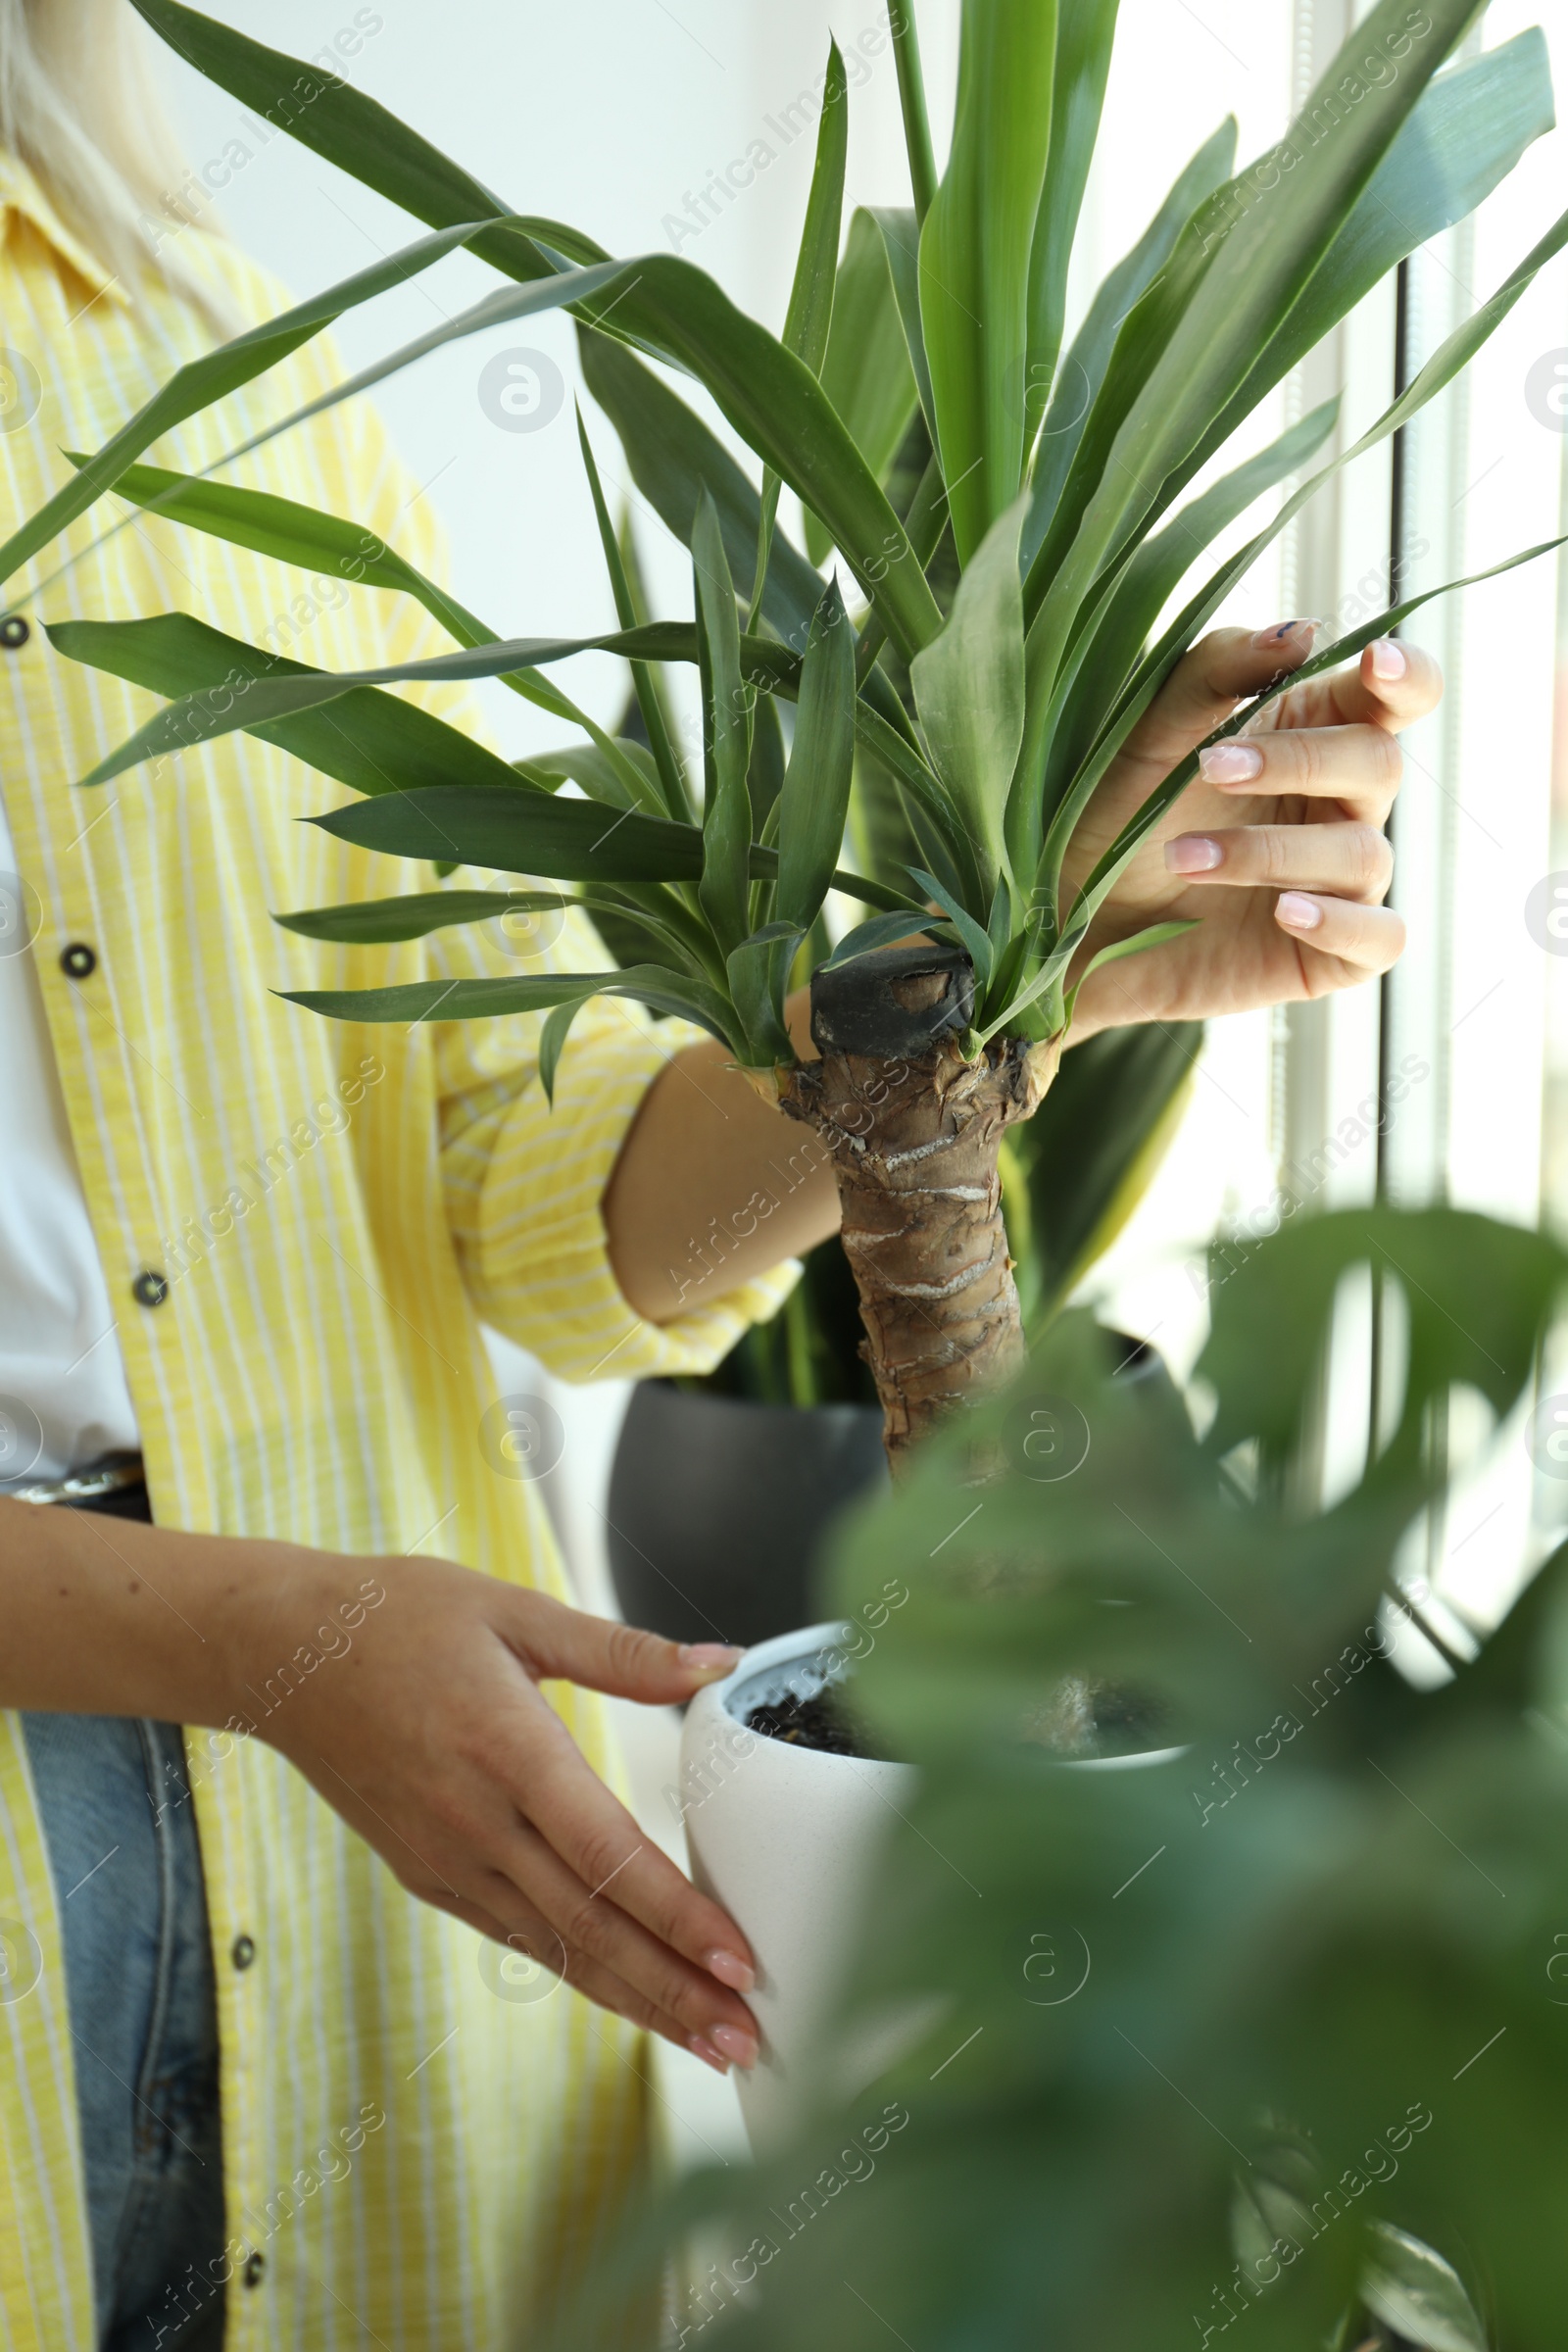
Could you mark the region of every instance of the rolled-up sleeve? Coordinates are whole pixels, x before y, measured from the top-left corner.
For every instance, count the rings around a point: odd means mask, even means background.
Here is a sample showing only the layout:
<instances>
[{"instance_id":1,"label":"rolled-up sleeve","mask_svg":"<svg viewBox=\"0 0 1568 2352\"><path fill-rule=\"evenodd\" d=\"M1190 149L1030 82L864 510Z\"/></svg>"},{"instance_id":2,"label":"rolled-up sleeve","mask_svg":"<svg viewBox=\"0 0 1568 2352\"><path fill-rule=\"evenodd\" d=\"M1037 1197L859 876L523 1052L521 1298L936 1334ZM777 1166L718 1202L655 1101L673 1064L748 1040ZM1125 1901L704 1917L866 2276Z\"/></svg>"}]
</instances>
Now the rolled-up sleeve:
<instances>
[{"instance_id":1,"label":"rolled-up sleeve","mask_svg":"<svg viewBox=\"0 0 1568 2352\"><path fill-rule=\"evenodd\" d=\"M612 1269L602 1201L615 1159L649 1086L672 1058L703 1033L683 1023L657 1020L625 1000L597 999L579 1013L558 1066L552 1106L538 1078L539 1014L438 1025L442 1170L448 1219L469 1294L482 1317L567 1381L705 1371L720 1360L750 1324L775 1313L800 1271L793 1260L661 1326L645 1321L628 1306ZM608 960L588 925L573 916L559 941L521 969L603 969ZM482 933L446 934L453 974L499 968L485 954ZM675 1280L690 1278L705 1262L695 1256Z\"/></svg>"}]
</instances>

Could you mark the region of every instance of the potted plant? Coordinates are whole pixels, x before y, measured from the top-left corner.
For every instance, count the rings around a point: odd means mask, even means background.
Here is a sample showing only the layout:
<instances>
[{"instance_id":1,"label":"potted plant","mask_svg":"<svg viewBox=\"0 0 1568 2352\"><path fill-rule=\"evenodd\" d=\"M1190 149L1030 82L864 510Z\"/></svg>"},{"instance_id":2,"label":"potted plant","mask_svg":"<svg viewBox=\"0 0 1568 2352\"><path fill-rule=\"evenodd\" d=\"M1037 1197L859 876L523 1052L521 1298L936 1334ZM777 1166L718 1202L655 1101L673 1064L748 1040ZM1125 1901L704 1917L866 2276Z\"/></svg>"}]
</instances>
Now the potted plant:
<instances>
[{"instance_id":1,"label":"potted plant","mask_svg":"<svg viewBox=\"0 0 1568 2352\"><path fill-rule=\"evenodd\" d=\"M1170 924L1110 936L1102 910L1114 882L1197 771L1189 756L1092 849L1083 826L1099 784L1176 657L1335 466L1385 439L1449 382L1568 234L1565 215L1344 455L1298 483L1270 522L1161 619L1196 557L1269 483L1302 471L1333 426L1332 402L1178 510L1181 493L1286 371L1408 250L1478 203L1550 116L1540 34L1438 74L1473 16L1472 0L1377 1L1283 142L1234 178L1228 129L1207 140L1095 303L1058 368L1067 261L1114 29L1113 6L1057 14L1017 0L965 7L955 137L938 184L908 8L895 22L912 205L874 220L884 270L839 250L848 110L844 70L833 52L800 262L781 338L745 317L693 263L662 253L616 261L567 223L506 213L481 185L362 93L170 0L136 0L141 14L220 84L429 223L432 235L186 368L0 550L6 577L110 488L244 543L420 598L460 650L405 668L328 676L233 643L187 616L56 626L55 646L174 698L87 780L240 727L260 729L367 796L318 820L334 835L392 854L528 877L525 890L439 889L279 918L310 937L390 941L567 896L642 940L641 962L565 974L301 995L306 1007L366 1022L546 1011L540 1071L548 1087L575 1012L595 992L628 995L705 1025L834 1158L890 1456L1021 1360L1022 1325L1003 1221L1000 1149L1054 1084L1083 971L1167 940ZM354 525L215 484L131 471L156 435L266 368L333 317L462 244L511 283L342 388L359 389L440 343L549 306L569 306L602 372L631 386L614 418L666 402L639 350L702 380L761 464L753 485L682 409L667 499L693 553L695 619L640 624L585 442L621 629L594 640L507 641ZM931 451L902 519L886 492L886 428L845 418L820 379L840 286L848 333L898 323ZM495 676L580 725L589 739L568 761L506 763L379 689L402 678ZM897 886L840 866L858 746L891 773L919 860ZM616 743L546 680L549 663L592 643L630 660L649 746ZM834 888L873 909L812 973L819 1060L797 1061L781 1014L788 974ZM675 757L645 675L661 660L696 665L706 710L702 796ZM775 525L787 481L866 601L860 620ZM1396 627L1421 600L1405 600L1323 648L1292 675L1298 684ZM1212 734L1232 735L1283 687L1283 677ZM929 572L956 566L946 615ZM944 1152L944 1187L913 1173Z\"/></svg>"},{"instance_id":2,"label":"potted plant","mask_svg":"<svg viewBox=\"0 0 1568 2352\"><path fill-rule=\"evenodd\" d=\"M925 2025L873 2082L813 2074L814 2106L752 2172L709 2171L655 2215L625 2260L662 2259L695 2226L703 2255L676 2294L674 2342L708 2328L736 2347L1024 2351L1243 2343L1271 2352L1557 2352L1568 2262L1548 2216L1565 2179L1568 1779L1568 1544L1551 1555L1494 1636L1444 1637L1409 1567L1426 1556L1424 1528L1498 1444L1529 1473L1518 1416L1568 1284L1568 1253L1548 1239L1461 1211L1378 1209L1302 1219L1253 1249L1215 1290L1201 1436L1165 1391L1108 1378L1087 1314L1060 1317L1011 1390L927 1446L889 1498L863 1511L837 1543L829 1594L846 1626L899 1591L855 1669L852 1700L869 1751L906 1767L862 1912L851 1982L818 2032L824 2053L845 2046L861 2020L925 2009ZM1302 1479L1338 1295L1374 1276L1383 1284L1400 1367L1360 1477L1326 1506ZM1146 1770L1072 1770L1055 1733L1063 1686L1132 1686L1162 1710L1174 1751ZM1077 1410L1093 1441L1070 1477L1039 1481L1024 1446L1038 1413ZM1483 1402L1490 1430L1460 1457L1436 1438L1456 1389ZM567 2340L598 2341L589 2311Z\"/></svg>"}]
</instances>

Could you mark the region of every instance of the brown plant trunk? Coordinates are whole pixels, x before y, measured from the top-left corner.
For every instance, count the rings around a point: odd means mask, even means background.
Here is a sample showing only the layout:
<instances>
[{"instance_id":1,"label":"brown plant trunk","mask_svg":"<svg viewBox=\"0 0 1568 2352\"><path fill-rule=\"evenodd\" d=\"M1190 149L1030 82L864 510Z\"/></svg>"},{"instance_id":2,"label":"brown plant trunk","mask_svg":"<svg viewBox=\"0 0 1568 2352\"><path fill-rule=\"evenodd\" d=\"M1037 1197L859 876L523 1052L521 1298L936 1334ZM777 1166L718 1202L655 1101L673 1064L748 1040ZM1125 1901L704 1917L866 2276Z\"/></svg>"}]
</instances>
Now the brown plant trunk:
<instances>
[{"instance_id":1,"label":"brown plant trunk","mask_svg":"<svg viewBox=\"0 0 1568 2352\"><path fill-rule=\"evenodd\" d=\"M995 1041L972 1062L964 1060L956 1035L944 1034L904 1059L838 1050L818 1032L822 1059L793 1068L780 1097L786 1112L810 1126L832 1152L843 1208L843 1242L857 1281L866 1337L862 1345L884 1410L884 1440L893 1470L931 1426L1017 1368L1024 1353L1019 1308L1002 1214L999 1150L1004 1130L1036 1109L1056 1070L1061 1041L1032 1047L1016 1040Z\"/></svg>"}]
</instances>

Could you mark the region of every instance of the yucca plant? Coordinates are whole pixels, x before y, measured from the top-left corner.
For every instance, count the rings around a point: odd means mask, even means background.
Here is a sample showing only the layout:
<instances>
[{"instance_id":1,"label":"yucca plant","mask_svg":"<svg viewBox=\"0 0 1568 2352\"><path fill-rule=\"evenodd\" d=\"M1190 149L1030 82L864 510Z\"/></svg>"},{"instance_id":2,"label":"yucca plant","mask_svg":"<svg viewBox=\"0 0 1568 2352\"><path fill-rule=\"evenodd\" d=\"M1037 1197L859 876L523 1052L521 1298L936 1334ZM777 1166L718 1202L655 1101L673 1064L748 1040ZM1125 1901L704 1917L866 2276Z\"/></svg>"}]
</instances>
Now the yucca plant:
<instances>
[{"instance_id":1,"label":"yucca plant","mask_svg":"<svg viewBox=\"0 0 1568 2352\"><path fill-rule=\"evenodd\" d=\"M173 699L85 781L243 726L281 744L368 797L318 821L366 848L524 878L512 892L443 889L279 918L318 939L381 942L573 899L638 951L594 972L300 996L318 1013L389 1022L545 1010L541 1066L548 1087L576 1010L604 991L697 1020L831 1150L890 1451L1018 1359L1022 1326L1002 1214L998 1149L1053 1084L1085 972L1174 936L1171 923L1123 934L1106 899L1197 771L1187 758L1139 804L1107 800L1102 782L1177 658L1333 467L1385 440L1448 383L1568 235L1566 214L1348 451L1299 482L1268 523L1163 616L1202 551L1266 489L1303 472L1336 424L1332 401L1171 512L1261 399L1401 257L1476 206L1552 118L1540 32L1438 74L1475 14L1474 0L1378 0L1281 144L1234 177L1232 124L1202 143L1060 356L1067 268L1115 31L1115 0L965 0L950 157L938 180L909 7L891 11L913 199L908 209L856 215L840 259L848 106L843 63L831 51L812 186L783 335L746 318L694 264L662 252L620 261L564 222L515 213L370 99L172 0L134 0L146 21L227 91L430 225L432 235L185 368L0 551L6 577L108 489L266 553L416 596L460 650L402 668L324 675L232 641L184 616L55 627L58 648ZM620 433L632 473L693 556L694 619L659 623L642 614L582 436L620 628L609 636L507 641L353 523L135 464L157 435L280 359L339 314L462 244L514 283L340 387L340 399L458 336L563 304L581 327L586 382ZM382 689L403 680L497 676L584 734L573 752L511 765ZM896 880L840 870L857 752L891 782L908 847ZM629 660L646 742L611 737L546 679L549 664L594 646ZM676 753L653 668L695 664L705 711L701 789ZM755 483L645 360L652 357L703 383L760 464ZM808 942L818 1060L798 1060L784 1021L785 992ZM1315 653L1293 684L1342 662L1416 609L1408 599ZM776 524L782 484L804 503L810 554L837 559L828 582ZM835 888L872 910L824 957L819 918ZM1288 681L1283 676L1209 738L1237 731ZM839 573L864 601L851 619Z\"/></svg>"}]
</instances>

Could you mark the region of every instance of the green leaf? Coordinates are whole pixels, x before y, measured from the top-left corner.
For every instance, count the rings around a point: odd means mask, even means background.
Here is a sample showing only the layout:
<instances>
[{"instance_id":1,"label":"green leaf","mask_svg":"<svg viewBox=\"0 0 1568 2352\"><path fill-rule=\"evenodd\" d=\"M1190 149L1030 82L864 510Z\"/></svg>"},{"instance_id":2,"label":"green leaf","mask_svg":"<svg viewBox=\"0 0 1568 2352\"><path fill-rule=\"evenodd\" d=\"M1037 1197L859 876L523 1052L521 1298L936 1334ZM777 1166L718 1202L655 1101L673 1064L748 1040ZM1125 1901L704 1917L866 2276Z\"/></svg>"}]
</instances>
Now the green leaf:
<instances>
[{"instance_id":1,"label":"green leaf","mask_svg":"<svg viewBox=\"0 0 1568 2352\"><path fill-rule=\"evenodd\" d=\"M790 966L804 934L800 927L774 922L742 942L726 957L726 971L735 1006L748 1041L743 1066L765 1069L795 1061L795 1053L783 1016L783 1004Z\"/></svg>"},{"instance_id":2,"label":"green leaf","mask_svg":"<svg viewBox=\"0 0 1568 2352\"><path fill-rule=\"evenodd\" d=\"M881 230L871 213L860 207L853 213L845 255L839 266L827 347L820 372L822 385L879 481L883 481L914 410L917 395ZM807 512L805 532L807 552L813 564L821 564L831 548L831 538L813 513Z\"/></svg>"},{"instance_id":3,"label":"green leaf","mask_svg":"<svg viewBox=\"0 0 1568 2352\"><path fill-rule=\"evenodd\" d=\"M987 917L997 875L1004 866L1004 822L1007 796L1023 735L1025 683L1022 597L1018 571L1018 539L1026 504L1020 497L997 520L962 574L947 626L910 665L914 697L935 768L980 854L984 896L970 910L982 923Z\"/></svg>"},{"instance_id":4,"label":"green leaf","mask_svg":"<svg viewBox=\"0 0 1568 2352\"><path fill-rule=\"evenodd\" d=\"M91 782L240 726L359 792L370 795L446 785L506 786L519 796L549 789L531 766L520 770L416 704L363 687L344 690L320 672L254 648L182 613L126 622L67 621L44 626L55 651L150 690L178 698L86 780ZM303 709L269 720L251 701L294 684L302 689ZM204 731L192 720L187 734L177 713L199 711L216 722Z\"/></svg>"},{"instance_id":5,"label":"green leaf","mask_svg":"<svg viewBox=\"0 0 1568 2352\"><path fill-rule=\"evenodd\" d=\"M1423 2352L1490 2352L1489 2336L1455 2269L1432 2248L1387 2221L1372 2223L1367 2263L1360 2283L1361 2296L1374 2317Z\"/></svg>"},{"instance_id":6,"label":"green leaf","mask_svg":"<svg viewBox=\"0 0 1568 2352\"><path fill-rule=\"evenodd\" d=\"M696 827L578 799L446 786L363 800L309 820L339 840L413 858L448 858L462 864L567 881L625 883L698 881L702 872L703 837ZM772 853L754 852L763 871L775 870Z\"/></svg>"},{"instance_id":7,"label":"green leaf","mask_svg":"<svg viewBox=\"0 0 1568 2352\"><path fill-rule=\"evenodd\" d=\"M602 972L416 982L360 991L278 991L283 999L328 1017L358 1022L410 1024L437 1020L491 1018L521 1012L542 1011L563 1004L579 1006L592 995L631 998L664 1013L691 1018L735 1052L741 1048L729 1007L717 991L689 976L655 964Z\"/></svg>"},{"instance_id":8,"label":"green leaf","mask_svg":"<svg viewBox=\"0 0 1568 2352\"><path fill-rule=\"evenodd\" d=\"M1046 176L1035 220L1029 266L1025 366L1025 450L1033 444L1048 404L1060 349L1068 266L1086 181L1099 130L1116 23L1118 0L1079 0L1058 13Z\"/></svg>"},{"instance_id":9,"label":"green leaf","mask_svg":"<svg viewBox=\"0 0 1568 2352\"><path fill-rule=\"evenodd\" d=\"M541 1030L538 1053L538 1071L540 1083L548 1101L553 1104L556 1077L560 1059L571 1026L588 999L579 997L563 1002L548 1014Z\"/></svg>"},{"instance_id":10,"label":"green leaf","mask_svg":"<svg viewBox=\"0 0 1568 2352\"><path fill-rule=\"evenodd\" d=\"M704 650L705 758L707 784L703 824L704 857L698 897L726 957L747 934L752 814L747 776L750 756L752 688L743 681L735 593L713 503L705 491L700 501L692 539L699 638Z\"/></svg>"},{"instance_id":11,"label":"green leaf","mask_svg":"<svg viewBox=\"0 0 1568 2352\"><path fill-rule=\"evenodd\" d=\"M848 95L844 63L836 41L831 36L811 186L782 339L785 348L800 359L820 378L833 312L848 137Z\"/></svg>"},{"instance_id":12,"label":"green leaf","mask_svg":"<svg viewBox=\"0 0 1568 2352\"><path fill-rule=\"evenodd\" d=\"M1470 1210L1431 1209L1418 1216L1383 1207L1298 1218L1215 1286L1210 1296L1211 1329L1198 1367L1221 1401L1205 1443L1217 1458L1247 1438L1257 1438L1275 1458L1283 1454L1296 1431L1341 1276L1352 1266L1370 1262L1400 1282L1409 1322L1409 1378L1400 1428L1414 1436L1430 1401L1457 1384L1474 1389L1500 1420L1512 1409L1532 1372L1539 1338L1568 1276L1568 1258L1549 1237L1497 1223ZM1458 1264L1470 1269L1469 1303L1462 1325L1442 1306L1442 1296ZM1310 1303L1288 1330L1277 1321L1282 1285Z\"/></svg>"},{"instance_id":13,"label":"green leaf","mask_svg":"<svg viewBox=\"0 0 1568 2352\"><path fill-rule=\"evenodd\" d=\"M0 547L0 585L6 581L97 500L149 446L182 422L266 372L350 310L412 278L453 250L471 242L479 232L471 221L423 238L184 366L97 452L77 466L73 477Z\"/></svg>"},{"instance_id":14,"label":"green leaf","mask_svg":"<svg viewBox=\"0 0 1568 2352\"><path fill-rule=\"evenodd\" d=\"M1072 467L1090 416L1096 405L1123 322L1169 260L1179 234L1200 201L1228 176L1234 158L1236 124L1229 118L1195 154L1172 186L1143 236L1102 281L1058 371L1037 448L1029 514L1022 537L1021 564L1029 575Z\"/></svg>"},{"instance_id":15,"label":"green leaf","mask_svg":"<svg viewBox=\"0 0 1568 2352\"><path fill-rule=\"evenodd\" d=\"M368 798L309 820L335 838L387 854L424 860L443 858L495 870L574 882L621 885L701 880L704 837L698 828L579 799L458 786ZM837 872L831 886L868 905L897 908L909 906L904 895L862 877ZM776 851L755 844L749 853L752 878L774 879L779 868Z\"/></svg>"},{"instance_id":16,"label":"green leaf","mask_svg":"<svg viewBox=\"0 0 1568 2352\"><path fill-rule=\"evenodd\" d=\"M847 80L841 53L831 35L812 181L782 339L785 349L797 356L820 378L833 309L848 137ZM780 488L779 477L768 467L764 472L755 572L747 626L754 626L761 602Z\"/></svg>"},{"instance_id":17,"label":"green leaf","mask_svg":"<svg viewBox=\"0 0 1568 2352\"><path fill-rule=\"evenodd\" d=\"M946 920L936 921L921 909L907 914L879 914L853 928L843 936L819 969L836 969L858 956L916 935L945 939L950 928Z\"/></svg>"},{"instance_id":18,"label":"green leaf","mask_svg":"<svg viewBox=\"0 0 1568 2352\"><path fill-rule=\"evenodd\" d=\"M953 924L972 962L977 989L983 990L991 980L996 958L996 950L990 933L967 913L959 901L935 878L919 867L910 867L910 872L916 884L937 902Z\"/></svg>"},{"instance_id":19,"label":"green leaf","mask_svg":"<svg viewBox=\"0 0 1568 2352\"><path fill-rule=\"evenodd\" d=\"M587 639L500 641L405 664L350 673L320 672L260 653L180 614L137 622L63 622L48 628L52 644L72 657L167 692L160 679L186 676L181 664L202 662L200 687L175 687L177 698L83 778L83 784L100 784L139 762L242 730L265 735L270 727L371 685L426 679L446 681L501 676L586 651L606 651L640 658L696 661L696 637L689 625L668 624ZM742 648L747 676L776 680L797 667L785 649L749 639ZM384 696L378 702L450 739L458 733L412 705ZM229 648L240 690L230 682L228 665L212 670L213 641ZM472 758L483 758L517 781L515 772L464 737Z\"/></svg>"},{"instance_id":20,"label":"green leaf","mask_svg":"<svg viewBox=\"0 0 1568 2352\"><path fill-rule=\"evenodd\" d=\"M894 50L916 228L923 222L938 190L912 0L889 0L888 13Z\"/></svg>"},{"instance_id":21,"label":"green leaf","mask_svg":"<svg viewBox=\"0 0 1568 2352\"><path fill-rule=\"evenodd\" d=\"M510 912L530 913L564 909L576 902L559 893L442 890L272 915L279 927L309 938L345 944L371 945L405 942L450 926L495 918Z\"/></svg>"},{"instance_id":22,"label":"green leaf","mask_svg":"<svg viewBox=\"0 0 1568 2352\"><path fill-rule=\"evenodd\" d=\"M959 561L968 564L991 525L1018 497L1024 452L1024 367L1029 328L1030 259L1051 136L1056 0L963 0L956 107L950 162L920 237L920 312L936 411L936 433Z\"/></svg>"},{"instance_id":23,"label":"green leaf","mask_svg":"<svg viewBox=\"0 0 1568 2352\"><path fill-rule=\"evenodd\" d=\"M869 214L882 239L885 260L905 339L906 352L916 386L918 399L935 447L935 404L922 322L919 271L920 240L912 211L874 207Z\"/></svg>"},{"instance_id":24,"label":"green leaf","mask_svg":"<svg viewBox=\"0 0 1568 2352\"><path fill-rule=\"evenodd\" d=\"M804 662L794 738L781 791L778 837L779 872L775 904L778 920L805 933L814 921L833 879L844 841L853 773L855 731L854 642L836 583L830 583L818 605Z\"/></svg>"}]
</instances>

